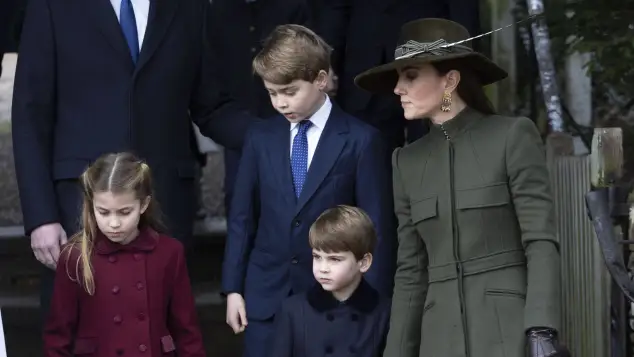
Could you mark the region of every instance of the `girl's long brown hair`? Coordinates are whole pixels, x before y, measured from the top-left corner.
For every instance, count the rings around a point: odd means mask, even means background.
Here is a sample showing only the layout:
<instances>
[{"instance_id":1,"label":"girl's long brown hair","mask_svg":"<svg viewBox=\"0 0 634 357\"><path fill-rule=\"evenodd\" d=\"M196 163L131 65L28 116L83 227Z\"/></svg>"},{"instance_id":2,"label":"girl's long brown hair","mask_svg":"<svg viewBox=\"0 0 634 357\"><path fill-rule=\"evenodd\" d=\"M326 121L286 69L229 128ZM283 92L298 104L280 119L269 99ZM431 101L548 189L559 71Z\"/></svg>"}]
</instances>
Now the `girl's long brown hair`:
<instances>
[{"instance_id":1,"label":"girl's long brown hair","mask_svg":"<svg viewBox=\"0 0 634 357\"><path fill-rule=\"evenodd\" d=\"M95 291L94 271L91 262L96 237L99 233L94 211L94 193L109 192L116 194L122 194L132 192L142 202L149 200L148 207L140 217L139 228L149 228L160 232L165 230L161 222L159 208L153 196L153 188L151 170L147 164L128 152L103 155L84 171L80 178L80 182L83 193L83 198L81 218L81 230L73 236L65 249L69 253L73 250L79 251L79 256L75 264L75 276L88 294L93 295ZM71 255L67 254L67 265Z\"/></svg>"}]
</instances>

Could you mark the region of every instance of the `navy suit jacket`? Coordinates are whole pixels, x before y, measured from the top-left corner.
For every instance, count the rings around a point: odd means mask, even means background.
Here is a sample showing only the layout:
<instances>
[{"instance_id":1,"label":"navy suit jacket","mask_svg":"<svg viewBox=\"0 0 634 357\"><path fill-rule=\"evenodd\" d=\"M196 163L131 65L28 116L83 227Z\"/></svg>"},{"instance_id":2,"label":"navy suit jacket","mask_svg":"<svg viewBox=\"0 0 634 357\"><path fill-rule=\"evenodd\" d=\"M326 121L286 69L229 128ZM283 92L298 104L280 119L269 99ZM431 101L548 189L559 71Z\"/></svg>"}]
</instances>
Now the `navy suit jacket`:
<instances>
[{"instance_id":1,"label":"navy suit jacket","mask_svg":"<svg viewBox=\"0 0 634 357\"><path fill-rule=\"evenodd\" d=\"M209 0L151 0L145 37L137 64L133 61L110 0L29 0L19 51L13 101L12 129L17 178L27 234L33 229L45 223L61 222L67 230L74 230L79 212L79 192L58 183L67 180L76 180L88 164L104 153L129 150L147 160L154 172L155 194L165 214L172 235L182 239L191 233L196 201L194 192L195 158L191 120L199 126L203 134L228 147L240 148L251 118L233 108L218 82L212 54L208 46Z\"/></svg>"},{"instance_id":2,"label":"navy suit jacket","mask_svg":"<svg viewBox=\"0 0 634 357\"><path fill-rule=\"evenodd\" d=\"M382 355L389 326L391 299L381 296L366 282L362 281L350 298L343 303L336 300L330 292L324 291L318 283L306 293L292 296L285 301L275 317L275 328L271 351L263 356L276 357L320 357L324 356L341 357L357 356L370 357L378 357Z\"/></svg>"},{"instance_id":3,"label":"navy suit jacket","mask_svg":"<svg viewBox=\"0 0 634 357\"><path fill-rule=\"evenodd\" d=\"M293 187L290 160L290 123L280 115L268 121L255 124L246 137L236 183L236 187L229 216L227 241L223 267L223 291L227 293L238 292L245 298L248 318L265 319L272 317L283 299L291 293L298 293L308 290L314 283L312 272L312 253L308 240L309 228L321 213L340 204L357 206L365 210L373 220L379 236L372 267L366 275L369 282L384 294L391 294L395 264L395 232L389 151L379 131L346 113L334 104L331 113L321 136L309 169L300 197L296 199Z\"/></svg>"}]
</instances>

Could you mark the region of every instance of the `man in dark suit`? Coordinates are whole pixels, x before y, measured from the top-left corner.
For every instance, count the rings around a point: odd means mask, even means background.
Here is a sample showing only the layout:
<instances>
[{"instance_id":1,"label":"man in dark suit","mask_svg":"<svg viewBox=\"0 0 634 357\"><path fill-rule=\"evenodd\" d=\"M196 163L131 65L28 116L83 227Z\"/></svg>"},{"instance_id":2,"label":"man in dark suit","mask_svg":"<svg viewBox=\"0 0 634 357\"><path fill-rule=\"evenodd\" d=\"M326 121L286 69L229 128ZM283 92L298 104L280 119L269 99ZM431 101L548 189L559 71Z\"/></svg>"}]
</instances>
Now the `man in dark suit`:
<instances>
[{"instance_id":1,"label":"man in dark suit","mask_svg":"<svg viewBox=\"0 0 634 357\"><path fill-rule=\"evenodd\" d=\"M463 25L473 34L479 33L479 1L473 0L322 0L317 30L333 48L333 67L339 78L339 89L337 95L337 100L344 110L375 126L386 136L392 147L402 146L405 141L405 121L398 97L380 97L356 87L353 80L355 76L368 69L393 60L399 32L402 25L416 19L433 17L450 19ZM413 121L407 127L409 134L408 141L414 140L425 133L426 129L420 121Z\"/></svg>"},{"instance_id":2,"label":"man in dark suit","mask_svg":"<svg viewBox=\"0 0 634 357\"><path fill-rule=\"evenodd\" d=\"M22 35L15 83L12 122L14 153L26 234L31 236L31 244L37 259L50 268L56 266L61 244L78 229L80 194L76 180L90 162L106 152L131 151L147 161L153 171L156 198L160 203L169 233L189 246L195 210L195 154L192 148L191 121L195 122L203 134L228 147L241 148L244 132L253 119L233 108L216 79L207 36L209 28L209 2L205 0L103 0L68 2L45 0L29 0ZM42 282L42 308L46 314L52 287L53 271L46 269Z\"/></svg>"},{"instance_id":3,"label":"man in dark suit","mask_svg":"<svg viewBox=\"0 0 634 357\"><path fill-rule=\"evenodd\" d=\"M275 108L282 114L255 125L247 135L235 186L241 188L234 193L229 221L222 280L223 292L227 294L227 322L237 333L245 329L245 357L267 356L273 325L274 314L288 295L303 292L313 286L312 257L308 236L310 227L323 211L340 204L360 207L370 216L378 231L378 242L374 251L374 266L366 276L369 283L387 297L391 294L395 264L395 231L389 154L381 134L373 127L347 114L331 102L326 94L330 57L329 46L313 32L302 26L288 25L277 28L254 61L254 69L263 79Z\"/></svg>"},{"instance_id":4,"label":"man in dark suit","mask_svg":"<svg viewBox=\"0 0 634 357\"><path fill-rule=\"evenodd\" d=\"M273 107L260 78L253 75L252 66L252 61L256 54L260 51L262 42L273 30L276 26L290 23L295 24L308 25L310 17L310 12L304 0L213 0L211 6L212 21L211 42L211 49L216 55L218 62L218 67L224 69L221 73L228 92L243 108L247 108L251 113L262 118L269 118L277 113ZM224 153L225 177L224 183L225 203L226 212L229 212L231 199L233 194L240 155L240 151L225 148Z\"/></svg>"}]
</instances>

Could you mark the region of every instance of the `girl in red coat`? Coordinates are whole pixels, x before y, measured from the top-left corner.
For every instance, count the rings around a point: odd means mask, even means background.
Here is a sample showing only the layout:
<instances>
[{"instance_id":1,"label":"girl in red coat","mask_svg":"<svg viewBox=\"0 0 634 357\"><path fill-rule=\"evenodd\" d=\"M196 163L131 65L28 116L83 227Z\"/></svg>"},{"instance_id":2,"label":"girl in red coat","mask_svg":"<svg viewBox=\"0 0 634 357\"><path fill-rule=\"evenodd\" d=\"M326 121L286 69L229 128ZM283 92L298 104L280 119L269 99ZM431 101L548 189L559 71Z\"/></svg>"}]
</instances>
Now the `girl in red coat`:
<instances>
[{"instance_id":1,"label":"girl in red coat","mask_svg":"<svg viewBox=\"0 0 634 357\"><path fill-rule=\"evenodd\" d=\"M104 155L84 172L80 179L83 192L82 230L74 236L64 249L57 266L54 291L50 311L43 334L45 357L91 356L95 357L134 356L163 357L205 357L204 351L182 245L176 240L162 234L157 218L158 208L152 196L152 180L149 166L128 153Z\"/></svg>"}]
</instances>

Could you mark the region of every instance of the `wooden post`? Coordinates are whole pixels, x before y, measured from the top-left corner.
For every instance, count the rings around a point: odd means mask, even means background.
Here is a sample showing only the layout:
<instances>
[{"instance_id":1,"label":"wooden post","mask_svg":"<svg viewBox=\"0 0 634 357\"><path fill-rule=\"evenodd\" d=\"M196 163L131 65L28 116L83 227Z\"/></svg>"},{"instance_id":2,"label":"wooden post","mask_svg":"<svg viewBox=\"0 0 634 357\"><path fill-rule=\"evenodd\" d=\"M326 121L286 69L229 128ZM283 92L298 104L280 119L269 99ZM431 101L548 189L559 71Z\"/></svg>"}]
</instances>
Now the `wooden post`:
<instances>
[{"instance_id":1,"label":"wooden post","mask_svg":"<svg viewBox=\"0 0 634 357\"><path fill-rule=\"evenodd\" d=\"M623 172L623 153L622 128L596 128L593 135L591 153L591 182L594 187L607 187L617 184L621 180Z\"/></svg>"},{"instance_id":2,"label":"wooden post","mask_svg":"<svg viewBox=\"0 0 634 357\"><path fill-rule=\"evenodd\" d=\"M623 175L623 144L621 128L616 127L612 128L595 128L591 148L591 178L592 186L596 188L619 186ZM631 356L629 351L631 343L630 329L629 324L631 320L629 313L630 309L627 300L616 284L612 281L610 301L610 308L612 319L615 323L610 332L611 338L617 342L611 346L615 349L611 352L613 356ZM620 239L628 239L629 230L628 219L616 219L614 228ZM632 272L632 248L628 245L623 245L623 257L628 270Z\"/></svg>"},{"instance_id":3,"label":"wooden post","mask_svg":"<svg viewBox=\"0 0 634 357\"><path fill-rule=\"evenodd\" d=\"M591 164L589 155L574 155L574 145L572 136L565 133L555 132L548 135L546 140L548 168L550 172L557 225L557 233L560 243L561 269L561 320L560 341L569 348L573 357L610 357L610 313L611 281L592 223L588 218L586 211L585 194L591 190Z\"/></svg>"}]
</instances>

